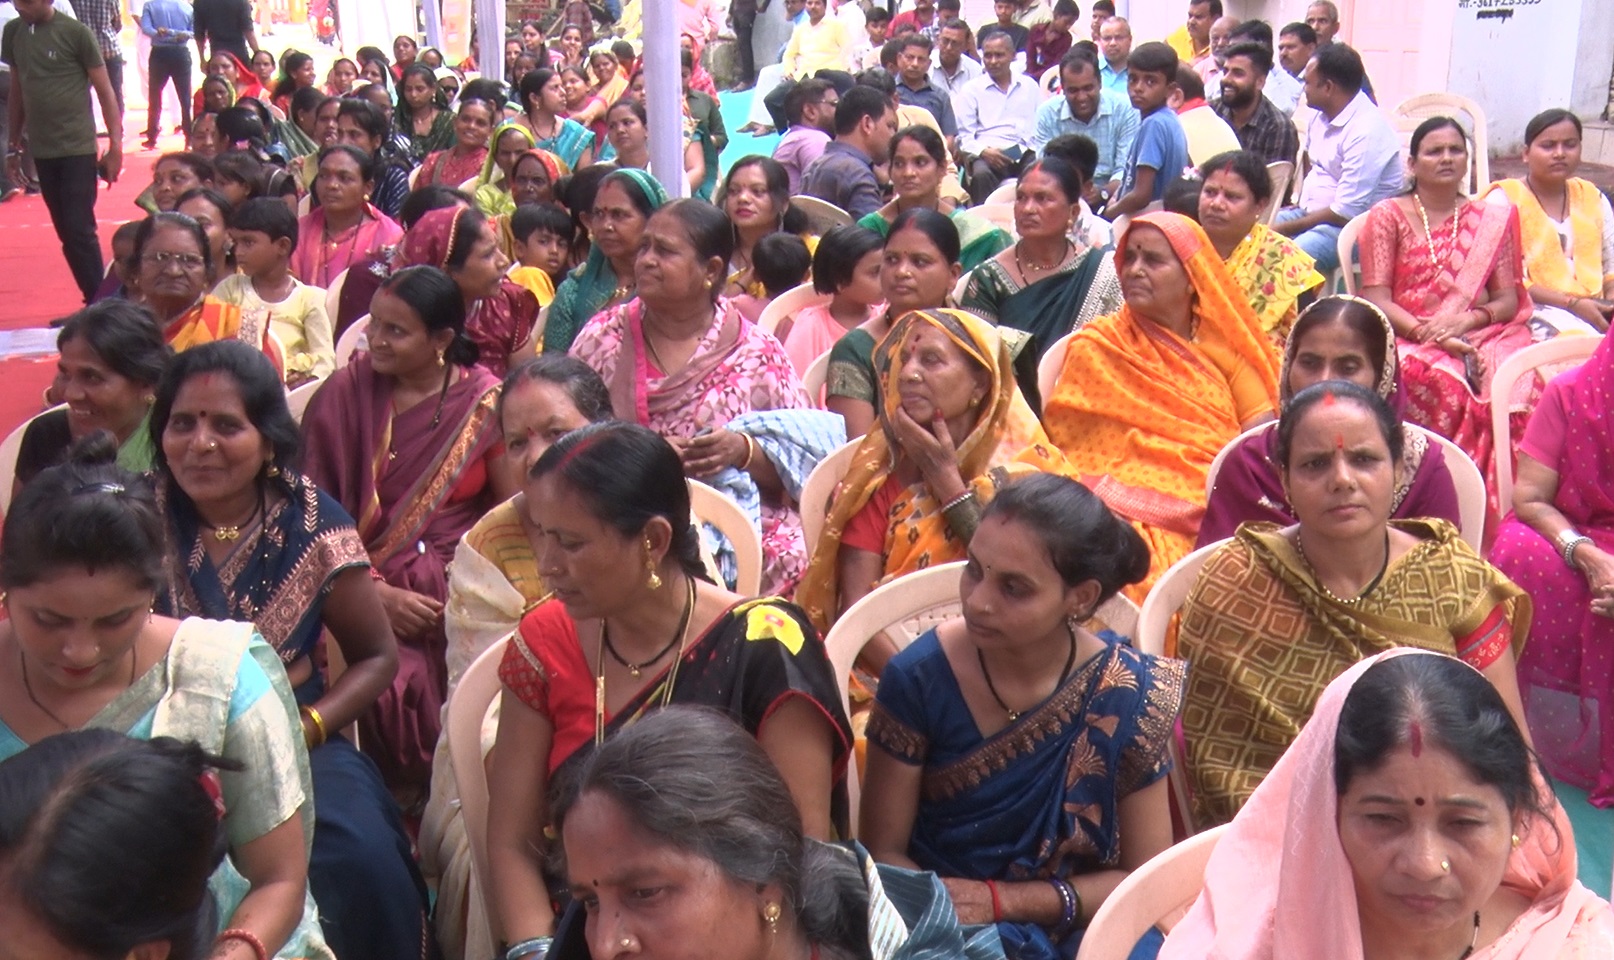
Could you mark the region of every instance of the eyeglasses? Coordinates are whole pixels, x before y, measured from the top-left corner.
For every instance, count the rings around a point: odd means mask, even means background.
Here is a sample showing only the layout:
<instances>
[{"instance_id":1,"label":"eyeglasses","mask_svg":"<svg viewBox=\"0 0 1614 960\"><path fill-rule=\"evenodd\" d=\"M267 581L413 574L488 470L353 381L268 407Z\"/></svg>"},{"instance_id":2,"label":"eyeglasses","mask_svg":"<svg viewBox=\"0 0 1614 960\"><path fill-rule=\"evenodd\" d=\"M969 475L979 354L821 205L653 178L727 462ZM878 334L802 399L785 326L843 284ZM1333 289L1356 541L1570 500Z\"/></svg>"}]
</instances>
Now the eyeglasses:
<instances>
[{"instance_id":1,"label":"eyeglasses","mask_svg":"<svg viewBox=\"0 0 1614 960\"><path fill-rule=\"evenodd\" d=\"M182 253L159 252L144 255L142 259L144 263L157 266L159 270L176 264L183 270L195 270L203 268L205 264L204 258L198 255Z\"/></svg>"}]
</instances>

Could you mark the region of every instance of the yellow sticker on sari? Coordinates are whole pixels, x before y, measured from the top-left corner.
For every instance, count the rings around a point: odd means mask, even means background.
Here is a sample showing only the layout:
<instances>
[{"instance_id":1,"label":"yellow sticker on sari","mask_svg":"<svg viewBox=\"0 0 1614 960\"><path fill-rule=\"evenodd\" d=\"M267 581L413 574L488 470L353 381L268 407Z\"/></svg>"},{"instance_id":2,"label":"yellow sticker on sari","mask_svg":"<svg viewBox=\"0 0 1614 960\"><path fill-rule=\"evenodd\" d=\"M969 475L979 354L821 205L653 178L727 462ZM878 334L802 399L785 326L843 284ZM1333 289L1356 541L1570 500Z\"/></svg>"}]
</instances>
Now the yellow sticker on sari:
<instances>
[{"instance_id":1,"label":"yellow sticker on sari","mask_svg":"<svg viewBox=\"0 0 1614 960\"><path fill-rule=\"evenodd\" d=\"M748 641L771 639L777 640L793 655L800 655L805 639L801 626L796 620L777 608L764 603L760 603L747 610L746 635Z\"/></svg>"}]
</instances>

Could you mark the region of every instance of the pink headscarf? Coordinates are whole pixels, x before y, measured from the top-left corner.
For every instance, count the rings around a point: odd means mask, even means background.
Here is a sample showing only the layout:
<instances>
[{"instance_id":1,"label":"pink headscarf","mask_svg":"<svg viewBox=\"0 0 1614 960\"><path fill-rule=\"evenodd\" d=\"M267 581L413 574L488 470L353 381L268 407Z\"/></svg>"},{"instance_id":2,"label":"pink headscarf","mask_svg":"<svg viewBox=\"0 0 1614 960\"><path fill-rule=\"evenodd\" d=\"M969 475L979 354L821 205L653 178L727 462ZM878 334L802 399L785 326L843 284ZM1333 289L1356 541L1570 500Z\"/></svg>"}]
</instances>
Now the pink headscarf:
<instances>
[{"instance_id":1,"label":"pink headscarf","mask_svg":"<svg viewBox=\"0 0 1614 960\"><path fill-rule=\"evenodd\" d=\"M1403 647L1360 662L1328 685L1307 725L1229 826L1207 863L1204 890L1185 918L1169 933L1159 960L1363 960L1363 948L1351 866L1338 838L1334 756L1338 721L1348 693L1370 666L1392 656L1439 655ZM1553 824L1534 819L1508 862L1503 884L1527 897L1533 904L1500 939L1472 955L1471 960L1573 960L1614 957L1614 911L1576 880L1576 857L1571 824L1549 792L1545 801L1554 814Z\"/></svg>"},{"instance_id":2,"label":"pink headscarf","mask_svg":"<svg viewBox=\"0 0 1614 960\"><path fill-rule=\"evenodd\" d=\"M460 220L471 207L455 206L429 211L406 232L394 255L394 269L410 266L427 265L445 269L459 231L464 228Z\"/></svg>"}]
</instances>

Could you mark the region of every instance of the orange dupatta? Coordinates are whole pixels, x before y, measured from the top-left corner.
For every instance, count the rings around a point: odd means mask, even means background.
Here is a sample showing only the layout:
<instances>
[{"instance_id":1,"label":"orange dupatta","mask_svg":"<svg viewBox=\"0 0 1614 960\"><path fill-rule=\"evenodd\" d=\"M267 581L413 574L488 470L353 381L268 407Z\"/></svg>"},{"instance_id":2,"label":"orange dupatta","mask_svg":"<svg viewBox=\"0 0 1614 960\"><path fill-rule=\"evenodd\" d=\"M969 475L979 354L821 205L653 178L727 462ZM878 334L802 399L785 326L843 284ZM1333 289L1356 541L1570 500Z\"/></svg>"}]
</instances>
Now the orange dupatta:
<instances>
[{"instance_id":1,"label":"orange dupatta","mask_svg":"<svg viewBox=\"0 0 1614 960\"><path fill-rule=\"evenodd\" d=\"M881 382L881 428L865 434L837 491L796 598L816 627L825 631L839 613L839 551L844 530L894 472L900 450L889 426L900 404L896 354L914 323L930 323L944 332L963 352L988 372L991 385L976 424L957 451L961 475L983 505L1012 477L1031 472L1066 473L1059 451L1054 449L1016 383L1010 352L993 325L968 311L944 309L911 312L900 318L874 350L874 365ZM886 540L883 582L914 570L963 558L965 546L952 531L928 485L921 481L906 489L893 507Z\"/></svg>"},{"instance_id":2,"label":"orange dupatta","mask_svg":"<svg viewBox=\"0 0 1614 960\"><path fill-rule=\"evenodd\" d=\"M1573 271L1562 247L1559 234L1528 185L1517 179L1501 180L1490 187L1503 193L1518 210L1527 283L1540 285L1575 296L1601 297L1605 278L1614 274L1614 264L1602 264L1601 196L1596 186L1584 179L1570 178L1566 184L1569 214L1573 239Z\"/></svg>"},{"instance_id":3,"label":"orange dupatta","mask_svg":"<svg viewBox=\"0 0 1614 960\"><path fill-rule=\"evenodd\" d=\"M1259 321L1200 226L1173 213L1153 213L1136 218L1117 246L1124 251L1132 230L1148 225L1163 232L1186 270L1194 292L1194 336L1187 341L1127 307L1087 324L1071 338L1059 379L1043 410L1049 437L1064 454L1077 479L1092 488L1111 509L1134 525L1151 549L1150 577L1125 591L1140 602L1159 575L1192 550L1206 502L1206 475L1217 453L1242 432L1244 422L1279 409L1279 359Z\"/></svg>"},{"instance_id":4,"label":"orange dupatta","mask_svg":"<svg viewBox=\"0 0 1614 960\"><path fill-rule=\"evenodd\" d=\"M219 300L209 295L204 297L168 324L163 331L165 341L178 353L202 344L220 340L239 339L262 351L270 360L278 374L284 379L284 363L283 352L277 339L271 335L267 325L262 329L243 324L243 315L239 306Z\"/></svg>"}]
</instances>

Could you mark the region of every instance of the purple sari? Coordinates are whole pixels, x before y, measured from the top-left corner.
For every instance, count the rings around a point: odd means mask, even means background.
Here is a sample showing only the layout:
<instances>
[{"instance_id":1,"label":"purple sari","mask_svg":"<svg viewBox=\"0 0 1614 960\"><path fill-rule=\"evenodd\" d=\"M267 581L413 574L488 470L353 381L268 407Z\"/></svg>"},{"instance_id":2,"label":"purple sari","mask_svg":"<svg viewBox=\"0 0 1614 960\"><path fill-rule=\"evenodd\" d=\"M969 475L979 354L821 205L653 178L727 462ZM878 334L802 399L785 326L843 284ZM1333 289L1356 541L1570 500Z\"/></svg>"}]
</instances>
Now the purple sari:
<instances>
[{"instance_id":1,"label":"purple sari","mask_svg":"<svg viewBox=\"0 0 1614 960\"><path fill-rule=\"evenodd\" d=\"M1297 522L1280 483L1276 452L1277 424L1273 423L1261 432L1243 440L1227 455L1211 489L1195 548L1232 537L1240 525L1247 522L1274 522L1286 527ZM1460 526L1459 508L1454 484L1441 449L1419 429L1403 425L1405 454L1402 474L1394 492L1391 519L1440 518ZM1395 333L1386 316L1375 307L1384 332L1384 366L1378 373L1376 390L1400 417L1405 405ZM1279 383L1283 405L1293 396L1288 386L1299 338L1291 335L1287 341Z\"/></svg>"},{"instance_id":2,"label":"purple sari","mask_svg":"<svg viewBox=\"0 0 1614 960\"><path fill-rule=\"evenodd\" d=\"M1490 560L1535 599L1537 618L1517 666L1519 683L1534 744L1552 776L1588 791L1593 806L1614 808L1614 667L1614 621L1590 611L1591 592L1585 575L1563 563L1554 544L1536 530L1510 515L1500 528ZM1543 463L1558 473L1558 488L1553 504L1576 529L1593 540L1600 551L1614 552L1614 489L1608 481L1614 474L1614 427L1609 416L1614 394L1614 349L1606 337L1585 365L1553 378L1541 403L1559 402L1571 429L1565 431L1557 461ZM1528 430L1522 448L1528 453L1532 447Z\"/></svg>"},{"instance_id":3,"label":"purple sari","mask_svg":"<svg viewBox=\"0 0 1614 960\"><path fill-rule=\"evenodd\" d=\"M366 355L331 376L311 400L303 421L306 475L350 512L376 571L391 586L408 589L441 601L447 597L447 568L460 538L493 504L484 461L499 441L495 412L499 381L481 368L458 369L440 404L433 397L393 416L391 379L375 372ZM428 783L446 689L446 640L441 623L423 635L399 642L399 670L392 686L363 720L361 741L380 765L389 785Z\"/></svg>"}]
</instances>

